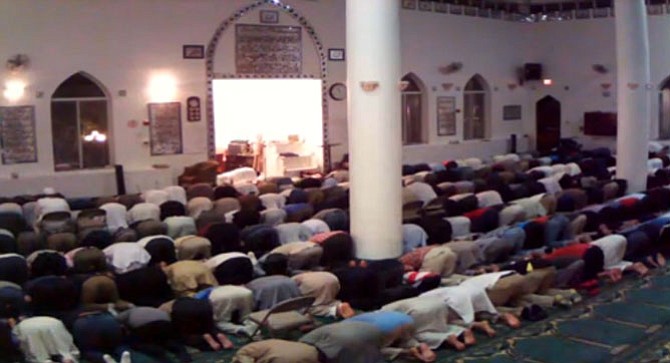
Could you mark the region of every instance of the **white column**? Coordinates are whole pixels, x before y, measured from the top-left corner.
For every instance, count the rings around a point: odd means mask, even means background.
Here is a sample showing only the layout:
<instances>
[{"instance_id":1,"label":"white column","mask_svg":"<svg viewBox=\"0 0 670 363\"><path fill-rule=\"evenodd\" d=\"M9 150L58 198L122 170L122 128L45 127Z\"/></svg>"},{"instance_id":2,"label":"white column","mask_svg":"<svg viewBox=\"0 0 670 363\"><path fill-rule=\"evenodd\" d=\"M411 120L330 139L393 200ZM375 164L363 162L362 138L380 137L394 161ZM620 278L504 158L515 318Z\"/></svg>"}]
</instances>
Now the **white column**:
<instances>
[{"instance_id":1,"label":"white column","mask_svg":"<svg viewBox=\"0 0 670 363\"><path fill-rule=\"evenodd\" d=\"M400 77L399 1L395 0L346 0L346 29L348 96L348 137L349 147L351 232L355 243L357 257L367 259L397 258L402 252L402 222L401 179L402 155L399 81ZM361 82L378 82L378 89L367 92L362 89Z\"/></svg>"},{"instance_id":2,"label":"white column","mask_svg":"<svg viewBox=\"0 0 670 363\"><path fill-rule=\"evenodd\" d=\"M629 191L634 192L645 190L646 184L650 112L650 91L646 88L650 81L649 45L646 8L643 0L615 0L615 14L617 58L617 101L618 123L616 177L628 180Z\"/></svg>"}]
</instances>

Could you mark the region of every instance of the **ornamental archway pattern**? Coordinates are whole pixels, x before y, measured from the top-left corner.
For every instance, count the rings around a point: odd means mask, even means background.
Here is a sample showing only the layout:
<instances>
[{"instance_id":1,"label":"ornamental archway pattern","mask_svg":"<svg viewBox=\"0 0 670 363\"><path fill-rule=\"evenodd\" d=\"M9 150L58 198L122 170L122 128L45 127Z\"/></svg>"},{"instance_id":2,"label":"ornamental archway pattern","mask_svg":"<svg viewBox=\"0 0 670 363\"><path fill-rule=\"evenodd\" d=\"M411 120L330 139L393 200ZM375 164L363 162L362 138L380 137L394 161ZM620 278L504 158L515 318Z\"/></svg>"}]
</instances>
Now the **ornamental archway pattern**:
<instances>
[{"instance_id":1,"label":"ornamental archway pattern","mask_svg":"<svg viewBox=\"0 0 670 363\"><path fill-rule=\"evenodd\" d=\"M264 5L270 5L297 21L306 31L316 48L320 65L320 73L319 77L322 81L322 108L323 152L323 165L326 169L330 164L330 147L328 147L328 124L327 73L327 64L323 44L315 30L308 20L290 5L283 4L276 0L260 0L239 9L219 25L207 46L206 55L207 99L206 105L207 111L207 132L208 156L213 160L216 152L214 122L213 97L213 81L218 75L214 71L214 60L217 46L224 32L246 14ZM292 76L282 75L259 75L247 74L243 75L225 74L219 77L222 78L316 78L308 75Z\"/></svg>"}]
</instances>

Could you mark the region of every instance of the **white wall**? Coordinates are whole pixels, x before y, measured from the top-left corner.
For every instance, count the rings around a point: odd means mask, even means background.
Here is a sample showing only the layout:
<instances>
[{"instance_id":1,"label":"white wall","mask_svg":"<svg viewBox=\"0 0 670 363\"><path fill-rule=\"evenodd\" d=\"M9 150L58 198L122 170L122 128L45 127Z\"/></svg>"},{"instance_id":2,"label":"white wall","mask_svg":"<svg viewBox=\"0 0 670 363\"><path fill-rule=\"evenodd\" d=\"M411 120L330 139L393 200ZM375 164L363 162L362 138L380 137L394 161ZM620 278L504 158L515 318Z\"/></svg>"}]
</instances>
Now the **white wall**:
<instances>
[{"instance_id":1,"label":"white wall","mask_svg":"<svg viewBox=\"0 0 670 363\"><path fill-rule=\"evenodd\" d=\"M530 55L545 66L546 75L555 81L552 87L537 86L535 90L529 89L529 104L534 113L535 102L549 93L562 102L562 127L563 137L577 136L588 147L605 147L616 148L616 141L614 137L598 137L584 136L581 130L584 112L593 111L616 112L616 45L614 23L614 18L597 19L542 23L533 25L533 35L529 44ZM658 89L663 80L670 75L670 45L667 40L670 29L670 16L648 16L649 26L651 72L651 106L650 135L653 140L658 137ZM606 74L600 74L592 70L592 64L604 64L610 71ZM609 96L604 96L602 84L610 83ZM535 133L534 121L529 124L530 135Z\"/></svg>"},{"instance_id":2,"label":"white wall","mask_svg":"<svg viewBox=\"0 0 670 363\"><path fill-rule=\"evenodd\" d=\"M22 193L20 180L29 180L29 184L46 186L65 179L61 191L68 195L95 195L116 193L110 170L59 172L55 180L51 141L50 96L59 84L72 74L82 71L92 75L105 86L110 96L113 143L111 147L112 163L123 164L127 171L147 171L155 164L166 164L170 166L173 184L186 165L207 159L206 130L206 81L205 60L182 60L182 44L208 44L218 25L238 10L253 2L241 0L195 0L149 0L87 1L63 0L56 3L37 0L7 0L0 3L0 61L18 53L27 54L31 60L30 69L14 76L2 67L0 71L0 84L9 79L19 79L27 83L26 95L15 104L31 104L36 106L37 149L39 153L37 164L0 165L0 194ZM182 101L182 127L184 155L151 157L148 144L148 128L140 124L147 118L147 103L151 101L146 90L152 75L166 73L176 77L178 91L174 101ZM313 3L297 0L284 2L300 8L314 24L324 36L324 46L343 49L344 35L331 30L343 28L343 19L336 14L344 14L343 2ZM201 98L203 121L191 123L186 121L185 99L195 95ZM222 53L216 59L234 63L233 48L218 47ZM344 79L345 64L333 64L331 74L339 80ZM334 120L342 122L343 106L333 108ZM305 35L302 42L313 51L307 58L314 59L314 44ZM258 11L241 20L247 23L258 23ZM318 63L306 62L311 67L308 71L318 76ZM156 173L154 185L165 183L161 172ZM341 139L343 132L335 125L332 137ZM127 123L132 120L140 121L139 128L129 128ZM0 106L11 105L5 98L0 98ZM124 98L118 95L121 89L128 93ZM12 174L18 175L19 181L9 179ZM37 92L43 92L43 98L36 98ZM234 34L234 29L223 36Z\"/></svg>"},{"instance_id":3,"label":"white wall","mask_svg":"<svg viewBox=\"0 0 670 363\"><path fill-rule=\"evenodd\" d=\"M7 80L19 78L28 84L27 93L17 104L33 104L36 108L39 162L30 164L0 166L0 194L21 193L21 179L34 186L49 185L54 175L51 137L50 96L59 84L73 73L84 71L96 77L106 88L110 96L113 144L112 161L151 179L149 183L130 183L130 190L167 183L161 172L153 173L151 165L168 163L173 183L185 166L206 159L206 83L205 60L182 60L182 44L208 44L217 27L237 10L254 3L250 0L115 0L83 1L3 0L0 6L0 62L19 52L31 57L31 67L23 73L12 75L4 68L0 69L0 88ZM408 10L401 12L401 36L403 73L414 72L426 84L428 144L405 147L404 162L436 161L474 155L485 157L506 151L509 134L518 134L520 151L534 143L536 101L550 93L563 104L563 136L580 136L583 111L615 111L616 94L612 87L610 97L602 97L601 83L616 84L613 18L532 24ZM152 157L146 144L148 129L143 126L128 128L128 121L146 119L149 99L146 90L151 76L163 71L177 78L178 93L175 100L184 103L187 97L198 96L202 101L203 121L191 123L182 115L184 155ZM436 127L436 97L455 96L458 110L463 106L463 86L475 74L483 75L491 90L491 141L462 141L462 112L457 114L457 136L438 138ZM326 48L345 48L345 0L285 0L311 23ZM670 74L670 16L651 16L650 21L651 65L654 88ZM110 171L58 172L59 184L68 195L111 194L115 192ZM333 148L333 161L346 152L346 102L327 99L330 142L342 144ZM517 83L517 68L528 62L540 62L555 83L552 87L526 85L511 90L507 85ZM234 61L233 27L223 34L216 53L215 73L232 73ZM319 75L317 50L307 34L303 34L306 74ZM326 85L346 81L346 62L328 61ZM502 107L509 104L522 104L523 120L502 122ZM462 62L463 69L445 76L438 69L452 62ZM258 23L258 9L245 13L239 23ZM657 131L657 98L652 96L652 131ZM594 63L607 65L611 72L601 76L590 69ZM295 20L282 13L280 24L295 24ZM588 142L614 145L613 139L597 139ZM454 84L449 91L442 88L445 83ZM19 175L19 181L9 179L14 172ZM0 107L10 103L0 98ZM127 96L118 95L123 89Z\"/></svg>"},{"instance_id":4,"label":"white wall","mask_svg":"<svg viewBox=\"0 0 670 363\"><path fill-rule=\"evenodd\" d=\"M181 173L183 166L205 159L205 145L189 141L204 139L205 122L187 123L183 114L183 133L185 154L176 156L150 157L149 146L142 142L148 138L148 128L143 126L132 129L127 126L129 120L141 121L147 118L147 85L152 74L163 71L173 74L178 81L178 92L176 100L184 102L188 96L205 97L204 76L204 61L181 60L181 44L203 43L211 28L203 18L218 18L210 6L204 7L204 2L169 1L168 7L165 1L105 1L99 2L59 1L57 5L51 2L14 0L0 2L0 34L0 59L4 60L16 53L26 53L31 59L31 66L27 71L15 76L27 82L27 94L18 103L35 105L39 157L38 163L7 166L0 166L0 176L5 178L12 173L18 173L19 179L41 177L45 186L53 181L42 176L54 176L51 136L50 103L51 94L62 81L78 71L84 71L96 77L106 88L110 96L113 143L111 153L113 162L124 165L127 170L149 169L154 164L169 164L174 175ZM69 173L71 183L65 186L64 192L70 195L81 194L84 187L94 193L110 194L116 191L106 183L87 184L89 172L59 172L58 179ZM3 69L0 78L4 80L12 76ZM119 90L126 90L127 96L118 96ZM36 98L36 92L43 92L43 98ZM107 171L99 171L101 175L109 175ZM1 99L2 105L7 105L6 100Z\"/></svg>"},{"instance_id":5,"label":"white wall","mask_svg":"<svg viewBox=\"0 0 670 363\"><path fill-rule=\"evenodd\" d=\"M528 24L514 23L490 19L406 10L401 10L401 39L404 74L412 72L420 78L426 86L428 105L427 109L428 145L405 146L404 159L406 163L427 161L432 162L470 156L489 157L494 154L508 152L509 134L519 134L519 150L525 150L525 120L529 118L530 110L526 105L528 92L521 88L510 89L507 85L518 83L516 69L528 60L524 48L530 33ZM491 141L463 141L463 111L456 114L457 127L455 136L437 136L437 96L455 96L457 110L463 110L463 89L468 80L476 74L480 74L489 84L491 99L489 116L491 123ZM503 105L522 105L523 119L516 121L503 121L502 113ZM445 75L438 70L453 62L460 62L464 65L460 71ZM444 83L453 85L448 91L443 88Z\"/></svg>"}]
</instances>

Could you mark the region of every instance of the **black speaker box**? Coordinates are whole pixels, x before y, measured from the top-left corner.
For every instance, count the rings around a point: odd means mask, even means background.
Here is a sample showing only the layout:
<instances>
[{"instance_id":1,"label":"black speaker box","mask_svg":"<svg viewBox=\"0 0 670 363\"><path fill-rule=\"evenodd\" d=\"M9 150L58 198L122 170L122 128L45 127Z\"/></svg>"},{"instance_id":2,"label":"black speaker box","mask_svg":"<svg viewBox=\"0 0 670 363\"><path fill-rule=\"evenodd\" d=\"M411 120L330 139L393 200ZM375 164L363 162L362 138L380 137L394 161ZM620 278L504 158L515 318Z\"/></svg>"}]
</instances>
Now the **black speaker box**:
<instances>
[{"instance_id":1,"label":"black speaker box","mask_svg":"<svg viewBox=\"0 0 670 363\"><path fill-rule=\"evenodd\" d=\"M536 63L526 63L524 66L524 79L528 81L539 80L543 79L542 64Z\"/></svg>"},{"instance_id":2,"label":"black speaker box","mask_svg":"<svg viewBox=\"0 0 670 363\"><path fill-rule=\"evenodd\" d=\"M115 173L117 189L117 193L118 195L122 195L126 194L126 189L125 185L124 172L123 166L119 164L118 164L116 165L115 166Z\"/></svg>"}]
</instances>

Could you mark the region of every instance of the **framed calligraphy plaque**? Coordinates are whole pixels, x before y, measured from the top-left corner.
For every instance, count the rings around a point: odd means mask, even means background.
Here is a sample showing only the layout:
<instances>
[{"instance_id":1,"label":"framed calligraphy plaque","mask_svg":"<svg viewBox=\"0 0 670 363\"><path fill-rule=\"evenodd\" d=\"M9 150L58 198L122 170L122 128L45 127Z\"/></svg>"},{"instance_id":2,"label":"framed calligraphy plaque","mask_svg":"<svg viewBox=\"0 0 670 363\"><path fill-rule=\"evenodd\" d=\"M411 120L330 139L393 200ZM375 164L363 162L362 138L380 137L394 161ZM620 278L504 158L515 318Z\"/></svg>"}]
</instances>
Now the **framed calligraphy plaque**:
<instances>
[{"instance_id":1,"label":"framed calligraphy plaque","mask_svg":"<svg viewBox=\"0 0 670 363\"><path fill-rule=\"evenodd\" d=\"M4 165L37 162L37 149L35 125L35 108L32 106L22 106L0 107L0 139L2 150L2 161Z\"/></svg>"},{"instance_id":2,"label":"framed calligraphy plaque","mask_svg":"<svg viewBox=\"0 0 670 363\"><path fill-rule=\"evenodd\" d=\"M169 102L167 103L148 103L150 135L150 147L152 156L180 154L183 152L181 123L181 102Z\"/></svg>"},{"instance_id":3,"label":"framed calligraphy plaque","mask_svg":"<svg viewBox=\"0 0 670 363\"><path fill-rule=\"evenodd\" d=\"M237 74L250 74L297 75L302 73L302 28L295 26L282 26L237 24L236 29L236 43L235 48L236 68Z\"/></svg>"}]
</instances>

